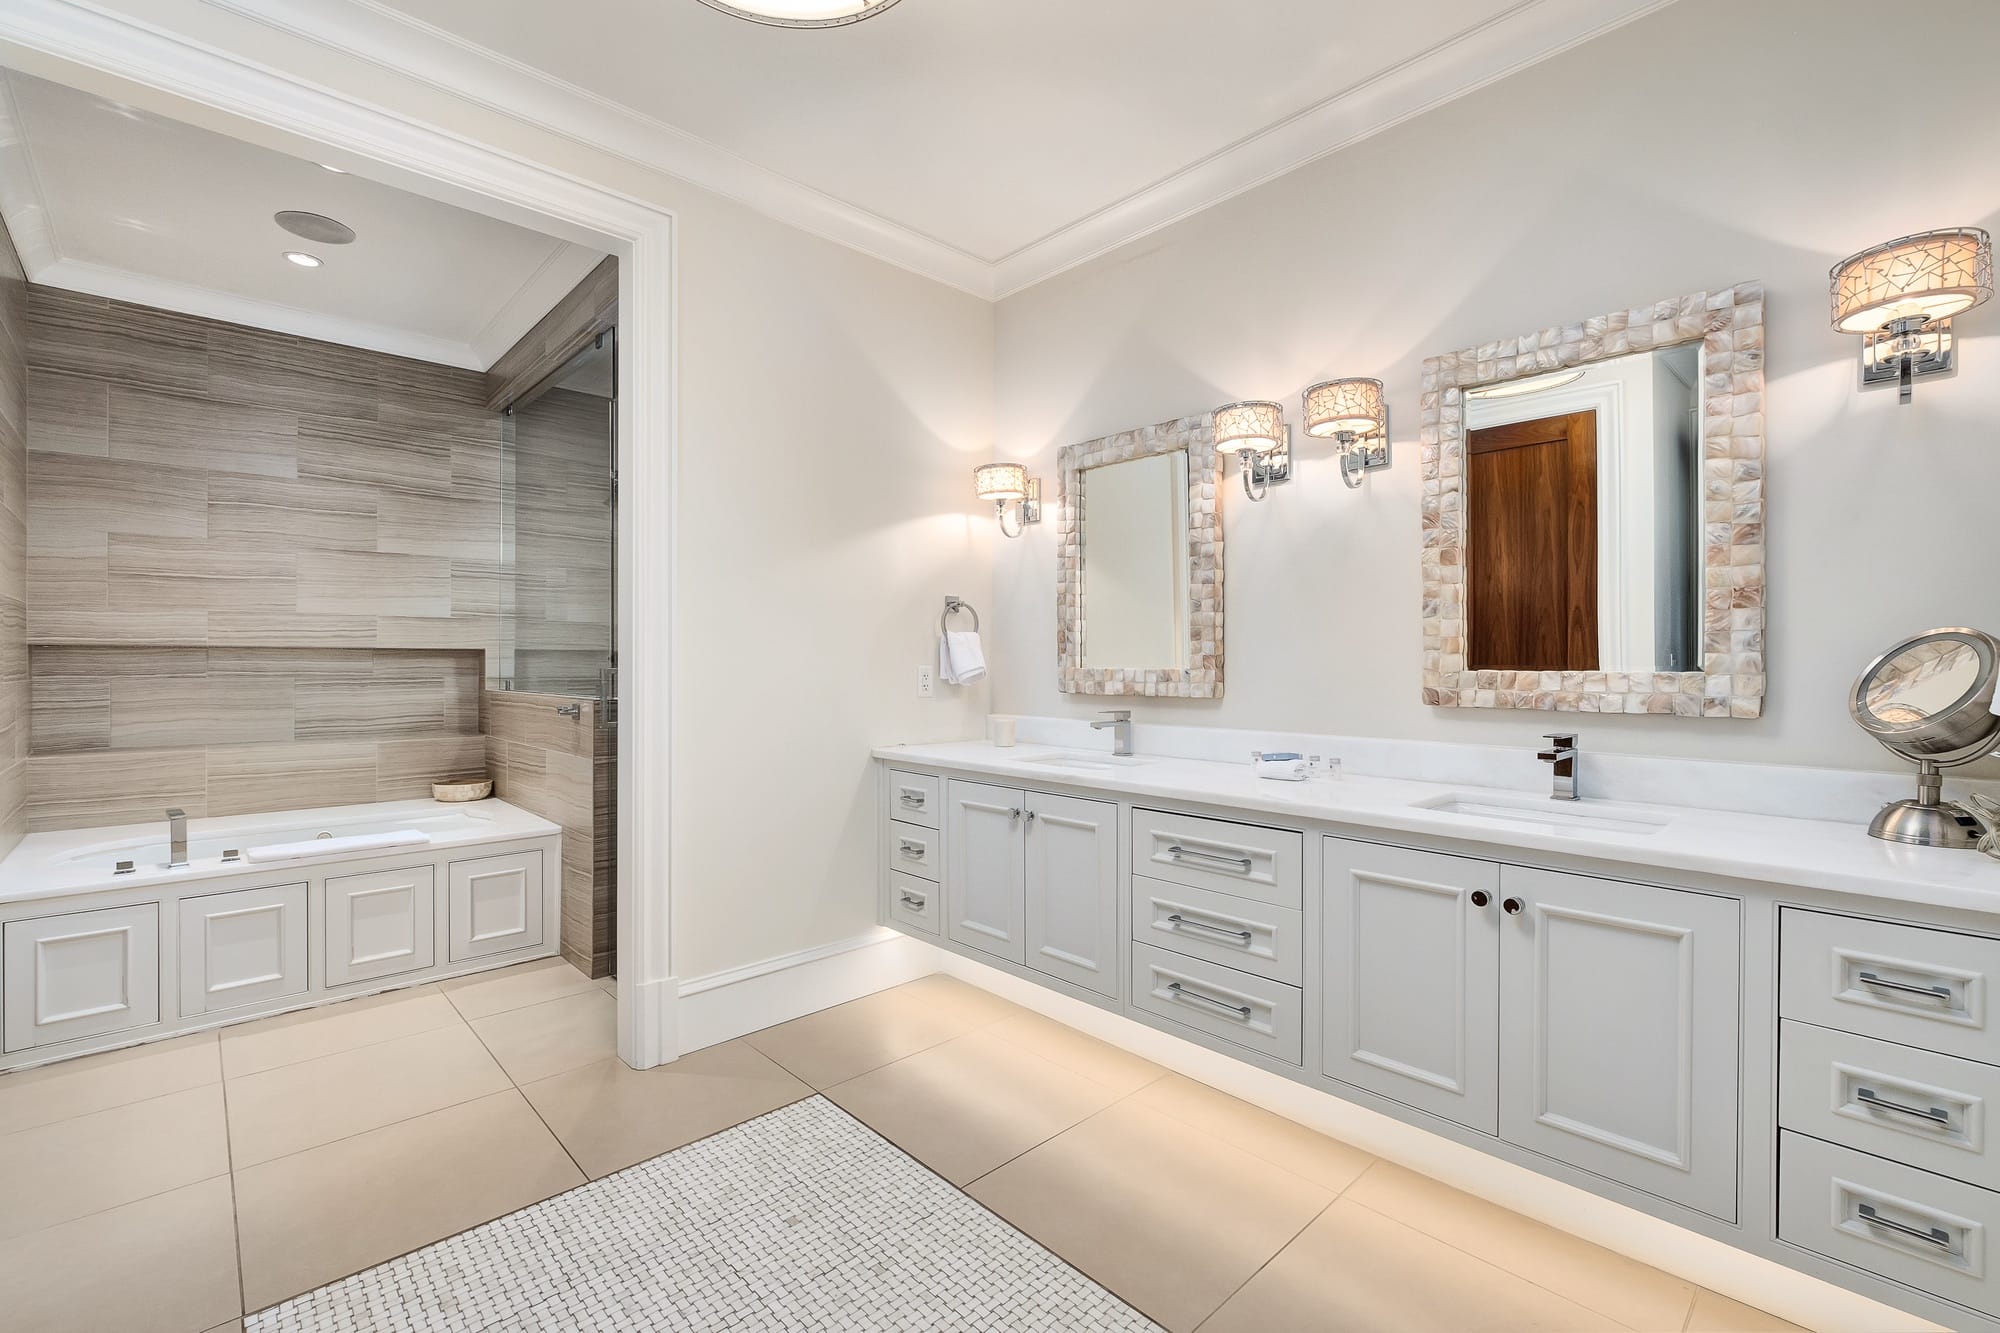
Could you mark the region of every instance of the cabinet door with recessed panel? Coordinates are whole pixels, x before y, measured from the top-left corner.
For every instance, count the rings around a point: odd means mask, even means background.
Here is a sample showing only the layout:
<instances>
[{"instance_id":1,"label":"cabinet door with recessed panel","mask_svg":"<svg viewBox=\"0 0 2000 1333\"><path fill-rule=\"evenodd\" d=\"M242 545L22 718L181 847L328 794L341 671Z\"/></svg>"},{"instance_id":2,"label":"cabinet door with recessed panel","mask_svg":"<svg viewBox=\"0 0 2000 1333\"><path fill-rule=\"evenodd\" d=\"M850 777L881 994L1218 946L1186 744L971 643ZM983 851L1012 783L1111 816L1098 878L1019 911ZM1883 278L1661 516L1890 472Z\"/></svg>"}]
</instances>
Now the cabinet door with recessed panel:
<instances>
[{"instance_id":1,"label":"cabinet door with recessed panel","mask_svg":"<svg viewBox=\"0 0 2000 1333\"><path fill-rule=\"evenodd\" d=\"M1025 942L1028 967L1111 997L1119 994L1121 943L1118 921L1118 808L1116 803L1028 791L1025 806Z\"/></svg>"},{"instance_id":2,"label":"cabinet door with recessed panel","mask_svg":"<svg viewBox=\"0 0 2000 1333\"><path fill-rule=\"evenodd\" d=\"M946 808L947 875L945 880L948 937L955 942L1019 964L1025 962L1024 840L1023 835L1026 795L1022 790L952 779L947 785Z\"/></svg>"},{"instance_id":3,"label":"cabinet door with recessed panel","mask_svg":"<svg viewBox=\"0 0 2000 1333\"><path fill-rule=\"evenodd\" d=\"M544 869L539 849L451 863L449 870L449 908L450 960L456 962L539 946L544 942Z\"/></svg>"},{"instance_id":4,"label":"cabinet door with recessed panel","mask_svg":"<svg viewBox=\"0 0 2000 1333\"><path fill-rule=\"evenodd\" d=\"M434 962L434 867L426 865L329 878L326 884L325 966L327 986L337 986L429 968Z\"/></svg>"}]
</instances>

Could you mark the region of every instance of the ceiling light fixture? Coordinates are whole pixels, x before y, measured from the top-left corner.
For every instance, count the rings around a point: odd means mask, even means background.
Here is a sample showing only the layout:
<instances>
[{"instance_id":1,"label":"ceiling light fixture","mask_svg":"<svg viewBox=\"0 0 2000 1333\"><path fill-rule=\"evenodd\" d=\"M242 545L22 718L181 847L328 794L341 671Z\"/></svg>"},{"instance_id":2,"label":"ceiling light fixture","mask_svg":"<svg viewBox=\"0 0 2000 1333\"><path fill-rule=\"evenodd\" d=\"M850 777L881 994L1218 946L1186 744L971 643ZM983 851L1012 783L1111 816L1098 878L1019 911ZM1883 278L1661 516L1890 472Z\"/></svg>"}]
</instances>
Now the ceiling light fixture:
<instances>
[{"instance_id":1,"label":"ceiling light fixture","mask_svg":"<svg viewBox=\"0 0 2000 1333\"><path fill-rule=\"evenodd\" d=\"M296 251L285 251L282 256L291 263L300 267L311 269L321 267L323 262L320 258L304 252Z\"/></svg>"},{"instance_id":2,"label":"ceiling light fixture","mask_svg":"<svg viewBox=\"0 0 2000 1333\"><path fill-rule=\"evenodd\" d=\"M794 28L820 28L850 25L874 16L893 6L899 0L744 0L740 3L727 3L723 0L699 0L705 5L720 12L763 25Z\"/></svg>"},{"instance_id":3,"label":"ceiling light fixture","mask_svg":"<svg viewBox=\"0 0 2000 1333\"><path fill-rule=\"evenodd\" d=\"M351 243L356 239L355 231L342 222L324 215L302 210L283 210L273 215L273 220L283 230L302 239L328 245L343 245Z\"/></svg>"}]
</instances>

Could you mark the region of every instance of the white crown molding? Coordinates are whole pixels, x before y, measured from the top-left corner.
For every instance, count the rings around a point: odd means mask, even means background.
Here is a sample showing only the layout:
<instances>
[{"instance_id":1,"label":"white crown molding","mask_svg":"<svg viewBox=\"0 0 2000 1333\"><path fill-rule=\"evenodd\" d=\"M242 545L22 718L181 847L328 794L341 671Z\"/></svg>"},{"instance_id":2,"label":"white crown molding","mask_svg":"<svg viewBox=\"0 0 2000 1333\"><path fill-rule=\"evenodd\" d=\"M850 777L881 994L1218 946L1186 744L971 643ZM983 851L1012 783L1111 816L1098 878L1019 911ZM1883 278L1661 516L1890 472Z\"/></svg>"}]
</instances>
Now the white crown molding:
<instances>
[{"instance_id":1,"label":"white crown molding","mask_svg":"<svg viewBox=\"0 0 2000 1333\"><path fill-rule=\"evenodd\" d=\"M103 265L63 258L28 273L31 283L222 321L469 370L483 371L488 367L468 344L225 293Z\"/></svg>"},{"instance_id":2,"label":"white crown molding","mask_svg":"<svg viewBox=\"0 0 2000 1333\"><path fill-rule=\"evenodd\" d=\"M539 267L470 340L470 351L481 369L490 368L602 262L602 253L559 241Z\"/></svg>"},{"instance_id":3,"label":"white crown molding","mask_svg":"<svg viewBox=\"0 0 2000 1333\"><path fill-rule=\"evenodd\" d=\"M0 220L4 220L15 250L30 281L60 258L41 180L26 134L12 85L5 71L0 69Z\"/></svg>"},{"instance_id":4,"label":"white crown molding","mask_svg":"<svg viewBox=\"0 0 2000 1333\"><path fill-rule=\"evenodd\" d=\"M992 296L996 301L1222 202L1659 9L1674 0L1526 0L1522 4L1326 100L1231 145L1157 183L1093 213L1001 259L993 265Z\"/></svg>"}]
</instances>

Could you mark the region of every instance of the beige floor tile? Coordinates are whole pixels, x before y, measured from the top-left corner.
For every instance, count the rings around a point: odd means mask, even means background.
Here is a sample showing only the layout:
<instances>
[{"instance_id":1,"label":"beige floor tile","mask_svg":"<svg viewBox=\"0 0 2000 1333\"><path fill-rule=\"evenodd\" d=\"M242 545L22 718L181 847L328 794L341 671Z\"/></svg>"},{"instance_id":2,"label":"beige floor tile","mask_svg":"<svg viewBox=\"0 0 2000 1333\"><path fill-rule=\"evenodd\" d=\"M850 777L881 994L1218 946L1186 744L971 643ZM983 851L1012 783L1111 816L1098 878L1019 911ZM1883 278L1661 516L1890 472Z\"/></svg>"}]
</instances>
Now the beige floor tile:
<instances>
[{"instance_id":1,"label":"beige floor tile","mask_svg":"<svg viewBox=\"0 0 2000 1333\"><path fill-rule=\"evenodd\" d=\"M650 1158L807 1096L811 1090L762 1054L740 1041L732 1041L689 1054L670 1064L636 1072L615 1057L524 1086L523 1092L576 1160L594 1178Z\"/></svg>"},{"instance_id":2,"label":"beige floor tile","mask_svg":"<svg viewBox=\"0 0 2000 1333\"><path fill-rule=\"evenodd\" d=\"M221 1078L216 1033L209 1032L61 1062L35 1069L0 1076L0 1135L216 1082Z\"/></svg>"},{"instance_id":3,"label":"beige floor tile","mask_svg":"<svg viewBox=\"0 0 2000 1333\"><path fill-rule=\"evenodd\" d=\"M1695 1293L1692 1311L1686 1324L1687 1333L1806 1333L1801 1327L1760 1310L1704 1288L1698 1288ZM1912 1320L1911 1327L1924 1327L1921 1321Z\"/></svg>"},{"instance_id":4,"label":"beige floor tile","mask_svg":"<svg viewBox=\"0 0 2000 1333\"><path fill-rule=\"evenodd\" d=\"M454 1025L229 1080L226 1092L233 1165L237 1169L506 1090L512 1084L478 1037L462 1025Z\"/></svg>"},{"instance_id":5,"label":"beige floor tile","mask_svg":"<svg viewBox=\"0 0 2000 1333\"><path fill-rule=\"evenodd\" d=\"M238 1171L236 1189L246 1307L256 1311L286 1298L507 1213L583 1182L581 1174L518 1091L511 1090Z\"/></svg>"},{"instance_id":6,"label":"beige floor tile","mask_svg":"<svg viewBox=\"0 0 2000 1333\"><path fill-rule=\"evenodd\" d=\"M827 1097L951 1182L963 1186L1110 1105L1119 1095L1107 1088L982 1029L883 1066L826 1090Z\"/></svg>"},{"instance_id":7,"label":"beige floor tile","mask_svg":"<svg viewBox=\"0 0 2000 1333\"><path fill-rule=\"evenodd\" d=\"M1007 1001L943 975L934 975L751 1034L746 1040L812 1086L822 1089L984 1026L1027 1012Z\"/></svg>"},{"instance_id":8,"label":"beige floor tile","mask_svg":"<svg viewBox=\"0 0 2000 1333\"><path fill-rule=\"evenodd\" d=\"M1375 1160L1369 1153L1180 1075L1172 1073L1138 1093L1135 1102L1184 1122L1203 1133L1313 1181L1337 1194L1351 1185Z\"/></svg>"},{"instance_id":9,"label":"beige floor tile","mask_svg":"<svg viewBox=\"0 0 2000 1333\"><path fill-rule=\"evenodd\" d=\"M51 1226L227 1173L229 1169L221 1085L211 1085L109 1109L0 1137L0 1240Z\"/></svg>"},{"instance_id":10,"label":"beige floor tile","mask_svg":"<svg viewBox=\"0 0 2000 1333\"><path fill-rule=\"evenodd\" d=\"M463 1017L469 1020L530 1005L596 988L598 984L566 960L558 957L440 982L439 987Z\"/></svg>"},{"instance_id":11,"label":"beige floor tile","mask_svg":"<svg viewBox=\"0 0 2000 1333\"><path fill-rule=\"evenodd\" d=\"M615 976L598 979L596 984L608 993L615 995L617 991L617 981Z\"/></svg>"},{"instance_id":12,"label":"beige floor tile","mask_svg":"<svg viewBox=\"0 0 2000 1333\"><path fill-rule=\"evenodd\" d=\"M1073 1265L1176 1333L1194 1328L1300 1231L1333 1198L1329 1191L1158 1113L1122 1101L970 1185L968 1193Z\"/></svg>"},{"instance_id":13,"label":"beige floor tile","mask_svg":"<svg viewBox=\"0 0 2000 1333\"><path fill-rule=\"evenodd\" d=\"M472 1021L472 1028L516 1084L536 1081L616 1055L616 1005L613 999L592 986L579 993L519 1009L509 1010Z\"/></svg>"},{"instance_id":14,"label":"beige floor tile","mask_svg":"<svg viewBox=\"0 0 2000 1333\"><path fill-rule=\"evenodd\" d=\"M1378 1161L1344 1196L1633 1329L1672 1330L1685 1321L1696 1291L1693 1284L1393 1164Z\"/></svg>"},{"instance_id":15,"label":"beige floor tile","mask_svg":"<svg viewBox=\"0 0 2000 1333\"><path fill-rule=\"evenodd\" d=\"M223 1029L220 1035L224 1074L231 1078L459 1023L458 1013L433 985L355 999Z\"/></svg>"},{"instance_id":16,"label":"beige floor tile","mask_svg":"<svg viewBox=\"0 0 2000 1333\"><path fill-rule=\"evenodd\" d=\"M80 1333L84 1330L116 1330L120 1333L195 1333L227 1320L239 1310L234 1220L229 1179L219 1176L0 1243L0 1323L12 1333Z\"/></svg>"},{"instance_id":17,"label":"beige floor tile","mask_svg":"<svg viewBox=\"0 0 2000 1333\"><path fill-rule=\"evenodd\" d=\"M1607 1318L1344 1198L1334 1204L1237 1293L1203 1327L1203 1333L1274 1333L1278 1330L1335 1329L1371 1333L1605 1333Z\"/></svg>"},{"instance_id":18,"label":"beige floor tile","mask_svg":"<svg viewBox=\"0 0 2000 1333\"><path fill-rule=\"evenodd\" d=\"M1167 1071L1157 1064L1031 1010L1020 1014L1000 1021L990 1028L992 1034L1022 1046L1042 1058L1107 1087L1122 1097L1162 1077Z\"/></svg>"}]
</instances>

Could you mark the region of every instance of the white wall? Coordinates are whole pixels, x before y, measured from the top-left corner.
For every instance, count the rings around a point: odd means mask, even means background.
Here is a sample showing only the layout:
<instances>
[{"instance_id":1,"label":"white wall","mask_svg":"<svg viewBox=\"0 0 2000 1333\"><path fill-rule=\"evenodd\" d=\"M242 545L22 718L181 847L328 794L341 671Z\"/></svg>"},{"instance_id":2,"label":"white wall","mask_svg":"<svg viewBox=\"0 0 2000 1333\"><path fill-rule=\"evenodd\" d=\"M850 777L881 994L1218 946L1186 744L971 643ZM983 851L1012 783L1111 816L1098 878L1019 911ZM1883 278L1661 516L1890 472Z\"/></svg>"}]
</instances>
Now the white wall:
<instances>
[{"instance_id":1,"label":"white wall","mask_svg":"<svg viewBox=\"0 0 2000 1333\"><path fill-rule=\"evenodd\" d=\"M1299 435L1300 479L1252 507L1226 478L1226 696L1220 701L1139 701L1140 720L1521 745L1549 729L1549 716L1429 709L1419 702L1417 391L1424 356L1672 295L1760 277L1768 284L1770 696L1759 721L1571 716L1589 749L1806 764L1894 767L1847 719L1844 692L1859 667L1894 640L1934 625L1972 623L2000 632L1993 497L2000 489L2000 303L1962 319L1964 371L1899 408L1893 392L1856 392L1856 341L1828 327L1826 270L1845 253L1912 231L1964 222L1994 228L2000 207L2000 158L1985 150L1991 118L1989 0L1954 0L1924 12L1923 29L1967 40L1856 42L1881 24L1880 8L1853 0L1809 4L1680 3L1001 302L997 337L999 449L1052 479L1057 446L1247 398L1281 398L1296 421L1299 389L1330 375L1379 375L1388 387L1397 464L1355 493L1341 487L1331 451ZM1054 653L1054 522L999 552L990 651L998 711L1079 715L1096 701L1057 693ZM1863 138L1868 91L1918 87L1919 131Z\"/></svg>"}]
</instances>

